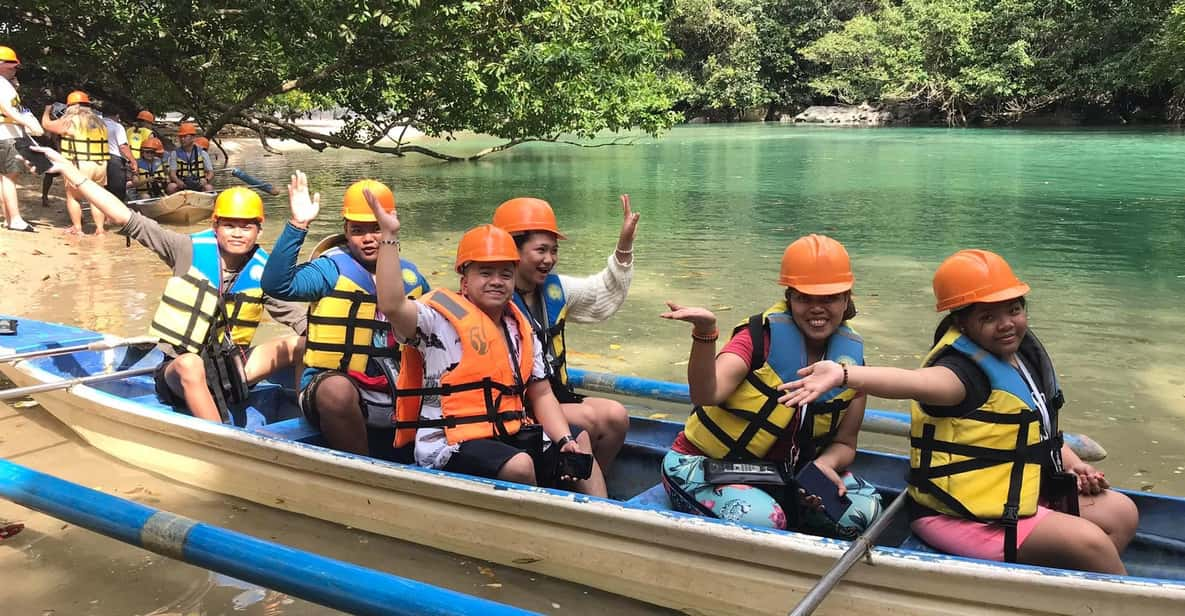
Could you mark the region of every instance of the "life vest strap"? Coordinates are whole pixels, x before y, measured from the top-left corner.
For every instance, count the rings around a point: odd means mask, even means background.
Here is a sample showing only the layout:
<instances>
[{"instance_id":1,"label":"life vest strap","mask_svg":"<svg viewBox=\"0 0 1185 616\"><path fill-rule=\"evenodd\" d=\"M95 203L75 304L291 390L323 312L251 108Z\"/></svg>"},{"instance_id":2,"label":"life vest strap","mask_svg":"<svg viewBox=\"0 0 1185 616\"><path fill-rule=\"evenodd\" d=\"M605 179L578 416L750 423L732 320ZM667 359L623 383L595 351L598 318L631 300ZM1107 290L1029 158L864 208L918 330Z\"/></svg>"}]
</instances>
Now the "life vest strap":
<instances>
[{"instance_id":1,"label":"life vest strap","mask_svg":"<svg viewBox=\"0 0 1185 616\"><path fill-rule=\"evenodd\" d=\"M1016 413L998 413L977 409L961 417L965 419L970 419L981 422L1005 425L1021 425L1038 421L1040 417L1036 411L1030 410L1026 410Z\"/></svg>"},{"instance_id":2,"label":"life vest strap","mask_svg":"<svg viewBox=\"0 0 1185 616\"><path fill-rule=\"evenodd\" d=\"M1051 448L1052 441L1045 441L1019 449L997 449L950 442L924 437L910 438L911 447L928 450L934 452L945 453L989 461L989 466L999 463L1017 462L1022 464L1031 463L1039 464L1043 463Z\"/></svg>"},{"instance_id":3,"label":"life vest strap","mask_svg":"<svg viewBox=\"0 0 1185 616\"><path fill-rule=\"evenodd\" d=\"M346 358L345 362L348 366L348 359L350 355L357 354L362 354L371 357L382 357L395 358L400 356L399 347L395 346L391 347L380 347L372 345L356 345L318 342L310 340L306 340L306 350L342 353Z\"/></svg>"},{"instance_id":4,"label":"life vest strap","mask_svg":"<svg viewBox=\"0 0 1185 616\"><path fill-rule=\"evenodd\" d=\"M421 419L413 421L395 421L395 429L424 428L455 428L462 425L490 422L489 415L476 415L467 417L461 417L451 416L438 419ZM526 419L526 411L503 411L496 414L498 423Z\"/></svg>"},{"instance_id":5,"label":"life vest strap","mask_svg":"<svg viewBox=\"0 0 1185 616\"><path fill-rule=\"evenodd\" d=\"M402 388L394 392L395 396L413 397L434 396L447 396L460 392L484 389L495 390L504 395L518 395L524 391L525 387L518 385L507 385L493 381L489 378L481 381L459 384L443 384L433 387L411 388Z\"/></svg>"},{"instance_id":6,"label":"life vest strap","mask_svg":"<svg viewBox=\"0 0 1185 616\"><path fill-rule=\"evenodd\" d=\"M375 319L356 318L352 319L348 317L330 317L322 315L313 315L309 314L308 319L310 324L348 327L351 325L364 327L374 330L382 330L389 329L389 322Z\"/></svg>"}]
</instances>

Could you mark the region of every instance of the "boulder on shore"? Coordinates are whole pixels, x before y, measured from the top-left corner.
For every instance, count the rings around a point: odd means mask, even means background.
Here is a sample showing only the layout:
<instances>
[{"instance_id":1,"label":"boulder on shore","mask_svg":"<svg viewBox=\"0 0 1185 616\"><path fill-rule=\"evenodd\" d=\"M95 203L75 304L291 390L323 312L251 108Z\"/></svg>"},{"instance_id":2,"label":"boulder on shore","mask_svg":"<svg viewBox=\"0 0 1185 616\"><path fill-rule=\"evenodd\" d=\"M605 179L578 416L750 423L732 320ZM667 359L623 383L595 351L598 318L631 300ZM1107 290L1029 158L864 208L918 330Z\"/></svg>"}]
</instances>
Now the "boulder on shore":
<instances>
[{"instance_id":1,"label":"boulder on shore","mask_svg":"<svg viewBox=\"0 0 1185 616\"><path fill-rule=\"evenodd\" d=\"M866 104L859 105L843 105L811 106L791 119L795 123L800 123L842 126L882 126L895 123L894 113L886 109L873 107ZM787 116L782 116L781 121L787 121Z\"/></svg>"}]
</instances>

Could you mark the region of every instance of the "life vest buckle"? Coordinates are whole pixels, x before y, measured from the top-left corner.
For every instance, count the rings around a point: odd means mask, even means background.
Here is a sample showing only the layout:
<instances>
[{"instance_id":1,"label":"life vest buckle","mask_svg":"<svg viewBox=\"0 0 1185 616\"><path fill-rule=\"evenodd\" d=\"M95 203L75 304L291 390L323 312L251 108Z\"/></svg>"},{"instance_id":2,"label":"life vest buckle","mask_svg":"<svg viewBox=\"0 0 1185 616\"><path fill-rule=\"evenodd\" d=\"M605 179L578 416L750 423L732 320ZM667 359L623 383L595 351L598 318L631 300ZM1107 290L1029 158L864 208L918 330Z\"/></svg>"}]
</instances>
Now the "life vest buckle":
<instances>
[{"instance_id":1,"label":"life vest buckle","mask_svg":"<svg viewBox=\"0 0 1185 616\"><path fill-rule=\"evenodd\" d=\"M1019 517L1019 505L1015 504L1006 504L1000 522L1005 525L1014 526L1018 523Z\"/></svg>"}]
</instances>

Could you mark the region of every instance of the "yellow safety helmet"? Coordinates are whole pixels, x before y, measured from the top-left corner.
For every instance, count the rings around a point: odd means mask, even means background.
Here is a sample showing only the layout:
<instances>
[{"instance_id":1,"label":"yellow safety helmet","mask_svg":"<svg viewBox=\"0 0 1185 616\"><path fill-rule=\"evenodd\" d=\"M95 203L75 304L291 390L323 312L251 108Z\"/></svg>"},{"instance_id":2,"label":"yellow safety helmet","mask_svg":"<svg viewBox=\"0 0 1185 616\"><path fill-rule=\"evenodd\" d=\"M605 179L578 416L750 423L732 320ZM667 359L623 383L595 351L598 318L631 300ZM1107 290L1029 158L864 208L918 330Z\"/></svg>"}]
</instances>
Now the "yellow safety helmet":
<instances>
[{"instance_id":1,"label":"yellow safety helmet","mask_svg":"<svg viewBox=\"0 0 1185 616\"><path fill-rule=\"evenodd\" d=\"M366 201L364 191L369 190L377 199L385 211L391 212L396 209L395 198L390 188L377 180L367 179L353 183L346 191L343 201L342 217L346 220L360 222L378 222Z\"/></svg>"},{"instance_id":2,"label":"yellow safety helmet","mask_svg":"<svg viewBox=\"0 0 1185 616\"><path fill-rule=\"evenodd\" d=\"M213 216L215 220L222 218L229 218L250 220L252 219L262 223L264 219L264 210L262 201L259 195L252 190L244 187L232 187L221 192L216 198Z\"/></svg>"},{"instance_id":3,"label":"yellow safety helmet","mask_svg":"<svg viewBox=\"0 0 1185 616\"><path fill-rule=\"evenodd\" d=\"M15 52L12 48L5 46L0 46L0 62L13 62L19 64L21 63Z\"/></svg>"}]
</instances>

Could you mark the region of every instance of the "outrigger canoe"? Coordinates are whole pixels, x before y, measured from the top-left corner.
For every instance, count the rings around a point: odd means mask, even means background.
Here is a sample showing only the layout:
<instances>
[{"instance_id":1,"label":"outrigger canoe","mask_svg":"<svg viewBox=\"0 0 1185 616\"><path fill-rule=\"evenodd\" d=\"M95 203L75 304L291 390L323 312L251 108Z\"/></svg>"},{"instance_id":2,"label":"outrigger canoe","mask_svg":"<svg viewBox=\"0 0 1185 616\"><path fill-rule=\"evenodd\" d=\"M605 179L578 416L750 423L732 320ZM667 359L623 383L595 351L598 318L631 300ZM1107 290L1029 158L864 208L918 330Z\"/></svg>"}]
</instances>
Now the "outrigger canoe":
<instances>
[{"instance_id":1,"label":"outrigger canoe","mask_svg":"<svg viewBox=\"0 0 1185 616\"><path fill-rule=\"evenodd\" d=\"M415 467L326 449L320 434L300 417L291 390L266 382L253 389L243 428L209 423L173 411L156 400L150 375L38 393L34 399L93 446L125 462L204 489L473 557L522 568L693 614L785 614L848 547L848 542L753 527L673 512L657 477L659 462L682 424L634 416L626 444L609 480L611 498L604 499ZM983 614L1131 614L1182 613L1185 588L1185 499L1149 493L1131 492L1141 514L1140 530L1124 556L1129 577L980 561L935 553L910 535L903 515L882 535L870 558L854 567L816 613ZM119 348L2 363L0 370L19 387L42 384L156 364L160 352ZM104 339L102 333L23 319L17 335L0 337L0 354L84 344ZM853 468L891 499L901 491L909 460L901 456L861 450Z\"/></svg>"},{"instance_id":2,"label":"outrigger canoe","mask_svg":"<svg viewBox=\"0 0 1185 616\"><path fill-rule=\"evenodd\" d=\"M189 190L184 190L156 199L129 205L136 211L163 224L184 225L190 225L210 218L213 212L215 198L214 194Z\"/></svg>"}]
</instances>

